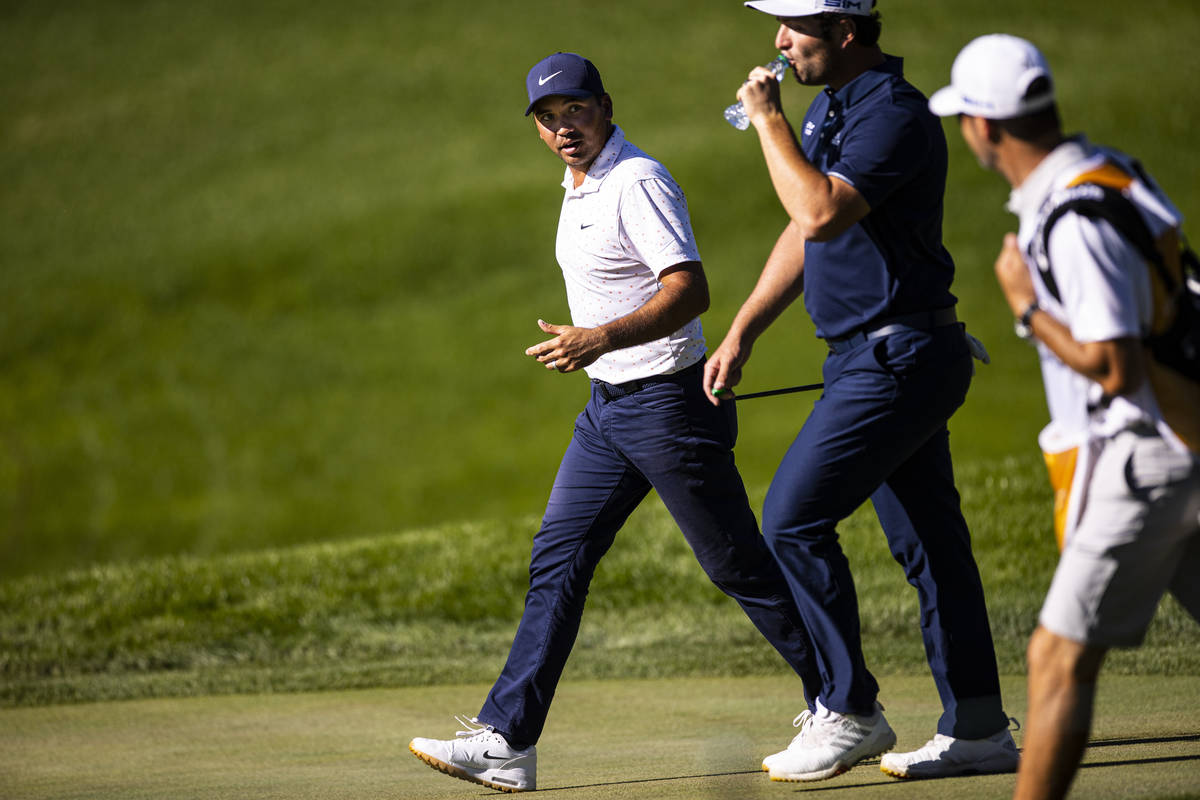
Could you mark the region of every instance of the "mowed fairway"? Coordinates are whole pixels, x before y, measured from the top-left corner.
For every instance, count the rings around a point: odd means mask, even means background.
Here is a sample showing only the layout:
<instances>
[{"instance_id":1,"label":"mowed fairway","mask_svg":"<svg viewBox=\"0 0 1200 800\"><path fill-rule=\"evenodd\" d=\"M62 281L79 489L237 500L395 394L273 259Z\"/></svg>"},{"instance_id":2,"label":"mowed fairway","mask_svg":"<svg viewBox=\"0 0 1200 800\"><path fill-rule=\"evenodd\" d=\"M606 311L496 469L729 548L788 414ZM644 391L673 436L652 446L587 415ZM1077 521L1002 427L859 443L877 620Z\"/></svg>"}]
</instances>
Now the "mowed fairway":
<instances>
[{"instance_id":1,"label":"mowed fairway","mask_svg":"<svg viewBox=\"0 0 1200 800\"><path fill-rule=\"evenodd\" d=\"M452 712L473 712L488 687L474 685L392 690L213 697L3 710L0 714L0 798L42 798L190 798L254 800L264 798L396 798L420 800L501 795L433 771L408 754L407 743L413 735L453 736ZM823 796L889 800L1010 797L1013 776L980 776L934 781L896 781L882 774L874 760L830 781L808 784L773 783L756 768L763 755L782 747L790 737L797 681L784 677L570 682L562 686L539 752L540 792L556 798L775 798L813 791ZM1200 798L1200 726L1193 701L1200 693L1200 677L1109 676L1102 682L1092 743L1072 793L1077 798ZM884 678L882 698L902 748L917 747L931 734L940 706L927 677ZM1009 713L1023 715L1024 679L1009 676L1003 684Z\"/></svg>"},{"instance_id":2,"label":"mowed fairway","mask_svg":"<svg viewBox=\"0 0 1200 800\"><path fill-rule=\"evenodd\" d=\"M664 160L685 190L713 295L703 324L711 346L724 334L784 222L753 134L733 132L719 117L748 68L771 57L774 21L729 3L625 0L451 4L421 0L95 1L73 4L7 0L0 12L0 588L0 800L178 798L437 798L499 796L434 772L406 752L411 736L454 736L454 713L474 714L506 654L528 580L529 542L587 386L585 375L548 375L522 354L540 336L534 320L569 316L553 247L561 171L524 118L524 71L548 51L577 50L597 60L630 140ZM583 629L541 743L541 791L552 798L778 798L812 791L850 798L1007 798L1012 776L902 784L867 765L825 784L771 784L756 765L791 738L797 686L738 608L707 582L669 515L655 499L636 512L597 572ZM973 36L1002 30L1035 38L1054 64L1066 126L1142 157L1200 235L1199 2L883 0L886 50L907 56L906 73L926 93L946 83L955 52ZM945 240L958 265L959 312L993 354L951 425L956 473L985 584L1009 713L1024 717L1024 648L1054 567L1049 493L1035 435L1047 416L1034 353L1016 338L991 270L1002 234L1012 227L1002 179L979 169L950 119ZM1093 746L1073 798L1200 798L1200 627L1168 600L1141 650L1112 655L1103 678ZM939 709L917 632L917 604L867 507L838 528L859 589L865 644L902 748L929 738ZM738 461L757 511L777 463L814 401L810 393L747 402L739 411ZM799 306L759 342L743 391L817 381L824 350ZM794 121L815 90L787 83L783 89Z\"/></svg>"}]
</instances>

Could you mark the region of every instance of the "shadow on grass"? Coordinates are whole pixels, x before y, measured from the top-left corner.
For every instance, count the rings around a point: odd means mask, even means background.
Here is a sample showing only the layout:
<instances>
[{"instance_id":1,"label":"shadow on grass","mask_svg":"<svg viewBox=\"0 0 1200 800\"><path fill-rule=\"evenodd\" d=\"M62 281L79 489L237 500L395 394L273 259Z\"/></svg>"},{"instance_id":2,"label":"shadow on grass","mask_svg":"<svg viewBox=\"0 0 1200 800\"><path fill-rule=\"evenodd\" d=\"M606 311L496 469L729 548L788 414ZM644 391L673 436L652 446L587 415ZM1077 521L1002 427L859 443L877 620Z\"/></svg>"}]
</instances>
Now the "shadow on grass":
<instances>
[{"instance_id":1,"label":"shadow on grass","mask_svg":"<svg viewBox=\"0 0 1200 800\"><path fill-rule=\"evenodd\" d=\"M1157 764L1178 763L1192 761L1200 761L1200 753L1195 755L1145 758L1102 762L1090 762L1081 764L1080 769L1089 769L1103 767L1113 767Z\"/></svg>"},{"instance_id":2,"label":"shadow on grass","mask_svg":"<svg viewBox=\"0 0 1200 800\"><path fill-rule=\"evenodd\" d=\"M539 791L543 792L600 788L604 786L650 784L759 774L758 770L728 772L608 781L602 783L552 787ZM1200 733L1170 736L1108 739L1090 741L1087 749L1144 745L1157 745L1184 742L1200 742ZM1200 753L1187 755L1163 756L1083 763L1081 769L1158 764L1180 763L1200 760ZM838 791L871 787L876 788L889 785L900 786L913 783L913 779L889 781L874 781L862 783L817 786L810 784L805 787L806 792ZM858 763L857 768L879 763L877 758ZM977 777L969 774L955 777L964 778Z\"/></svg>"},{"instance_id":3,"label":"shadow on grass","mask_svg":"<svg viewBox=\"0 0 1200 800\"><path fill-rule=\"evenodd\" d=\"M594 789L606 786L651 784L759 774L759 770L740 771L609 781L600 783L550 787L538 790L542 792ZM1187 742L1200 742L1200 733L1173 736L1107 739L1090 741L1087 749ZM1200 753L1189 755L1154 757L1083 763L1081 769L1138 765L1177 763L1200 760ZM871 787L876 788L889 785L901 786L912 783L914 779L819 786L810 784L804 788L809 792L834 791ZM877 758L858 763L857 768L879 763ZM955 777L968 778L977 776L969 774Z\"/></svg>"},{"instance_id":4,"label":"shadow on grass","mask_svg":"<svg viewBox=\"0 0 1200 800\"><path fill-rule=\"evenodd\" d=\"M537 791L544 792L601 788L607 786L649 784L689 780L759 774L760 770L745 770L728 772L673 776L637 779L617 780L607 780L601 783L548 787Z\"/></svg>"},{"instance_id":5,"label":"shadow on grass","mask_svg":"<svg viewBox=\"0 0 1200 800\"><path fill-rule=\"evenodd\" d=\"M1173 736L1131 739L1115 739L1093 740L1088 743L1088 748L1119 746L1128 746L1146 744L1156 744L1176 742L1186 742L1191 741L1200 742L1200 733Z\"/></svg>"},{"instance_id":6,"label":"shadow on grass","mask_svg":"<svg viewBox=\"0 0 1200 800\"><path fill-rule=\"evenodd\" d=\"M1200 761L1200 753L1186 755L1149 757L1145 758L1133 758L1121 760L1088 762L1080 765L1081 770L1104 767L1115 767L1135 765L1178 763L1192 761ZM1120 739L1109 739L1089 742L1088 749L1117 746L1127 746L1184 742L1200 742L1200 734L1190 734L1173 736Z\"/></svg>"},{"instance_id":7,"label":"shadow on grass","mask_svg":"<svg viewBox=\"0 0 1200 800\"><path fill-rule=\"evenodd\" d=\"M606 786L648 784L747 775L763 775L766 779L766 772L759 770L743 770L727 772L690 775L668 776L652 778L605 781L601 783L551 787L540 791L557 791L601 788ZM855 766L859 767L877 765L881 762L876 758L862 761ZM854 786L831 786L823 788L832 789L854 788ZM879 783L862 784L863 785L879 786Z\"/></svg>"}]
</instances>

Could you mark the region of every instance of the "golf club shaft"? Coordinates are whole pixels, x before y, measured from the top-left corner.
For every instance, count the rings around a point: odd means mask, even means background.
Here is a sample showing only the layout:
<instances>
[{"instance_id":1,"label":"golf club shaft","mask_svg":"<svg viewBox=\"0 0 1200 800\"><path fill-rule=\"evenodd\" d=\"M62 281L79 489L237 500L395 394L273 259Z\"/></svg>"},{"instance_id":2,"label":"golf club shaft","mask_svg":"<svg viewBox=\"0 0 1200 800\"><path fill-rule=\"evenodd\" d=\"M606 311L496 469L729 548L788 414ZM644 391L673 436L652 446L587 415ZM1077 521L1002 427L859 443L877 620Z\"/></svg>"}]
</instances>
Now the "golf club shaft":
<instances>
[{"instance_id":1,"label":"golf club shaft","mask_svg":"<svg viewBox=\"0 0 1200 800\"><path fill-rule=\"evenodd\" d=\"M824 383L816 383L785 388L735 395L736 400L745 400L792 393L823 389Z\"/></svg>"}]
</instances>

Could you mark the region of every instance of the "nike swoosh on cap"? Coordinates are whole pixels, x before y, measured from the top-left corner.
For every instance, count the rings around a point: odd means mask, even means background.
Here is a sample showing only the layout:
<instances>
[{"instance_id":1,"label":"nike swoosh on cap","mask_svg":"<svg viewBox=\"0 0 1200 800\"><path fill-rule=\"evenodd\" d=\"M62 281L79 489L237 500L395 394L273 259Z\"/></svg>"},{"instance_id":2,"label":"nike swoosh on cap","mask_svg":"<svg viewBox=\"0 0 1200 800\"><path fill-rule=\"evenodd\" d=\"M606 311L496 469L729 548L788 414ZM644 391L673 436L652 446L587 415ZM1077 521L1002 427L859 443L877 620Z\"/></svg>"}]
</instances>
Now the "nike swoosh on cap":
<instances>
[{"instance_id":1,"label":"nike swoosh on cap","mask_svg":"<svg viewBox=\"0 0 1200 800\"><path fill-rule=\"evenodd\" d=\"M549 81L559 74L561 74L562 70L560 70L544 78L539 76L539 86L542 86Z\"/></svg>"}]
</instances>

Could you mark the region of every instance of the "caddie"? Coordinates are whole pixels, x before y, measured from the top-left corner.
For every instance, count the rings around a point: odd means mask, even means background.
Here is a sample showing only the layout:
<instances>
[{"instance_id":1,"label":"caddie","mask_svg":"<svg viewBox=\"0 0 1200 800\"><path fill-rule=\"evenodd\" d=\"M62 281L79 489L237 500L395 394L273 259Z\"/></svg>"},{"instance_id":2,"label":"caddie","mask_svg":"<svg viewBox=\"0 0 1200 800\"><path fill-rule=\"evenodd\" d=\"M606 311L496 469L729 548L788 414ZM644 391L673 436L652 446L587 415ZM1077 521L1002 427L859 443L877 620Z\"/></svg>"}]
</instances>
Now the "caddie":
<instances>
[{"instance_id":1,"label":"caddie","mask_svg":"<svg viewBox=\"0 0 1200 800\"><path fill-rule=\"evenodd\" d=\"M956 56L949 85L931 96L930 109L940 116L958 116L962 136L983 167L999 172L1012 187L1008 208L1019 217L1019 232L1007 234L994 270L1021 334L1037 345L1051 420L1041 437L1060 497L1057 520L1064 548L1028 648L1028 710L1015 798L1064 798L1086 748L1098 672L1109 648L1139 646L1164 591L1169 590L1200 621L1200 460L1195 452L1200 415L1200 384L1168 365L1173 338L1162 333L1189 319L1179 232L1181 215L1140 165L1127 154L1063 133L1050 68L1034 44L1013 36L995 33L972 41Z\"/></svg>"}]
</instances>

